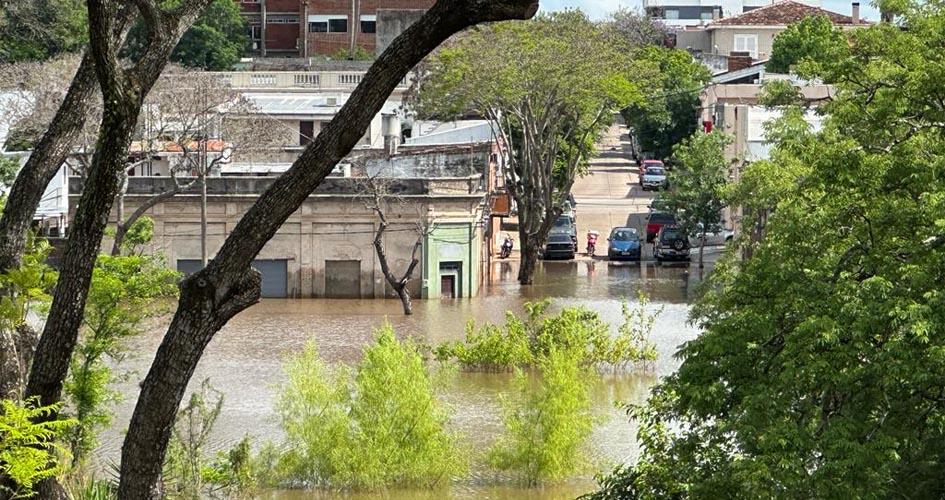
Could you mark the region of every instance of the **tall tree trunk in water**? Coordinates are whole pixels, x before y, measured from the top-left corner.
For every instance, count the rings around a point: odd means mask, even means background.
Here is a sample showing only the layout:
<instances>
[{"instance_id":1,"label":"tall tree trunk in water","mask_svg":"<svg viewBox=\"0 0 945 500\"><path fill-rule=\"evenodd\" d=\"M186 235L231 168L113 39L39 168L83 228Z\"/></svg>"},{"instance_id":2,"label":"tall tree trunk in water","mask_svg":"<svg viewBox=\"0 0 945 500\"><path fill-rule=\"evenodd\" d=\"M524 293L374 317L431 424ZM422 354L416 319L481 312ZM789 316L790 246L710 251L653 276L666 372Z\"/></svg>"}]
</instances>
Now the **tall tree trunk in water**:
<instances>
[{"instance_id":1,"label":"tall tree trunk in water","mask_svg":"<svg viewBox=\"0 0 945 500\"><path fill-rule=\"evenodd\" d=\"M541 257L541 246L534 237L529 236L526 229L520 224L519 229L520 253L520 261L518 279L521 284L532 284L537 267L537 264Z\"/></svg>"},{"instance_id":2,"label":"tall tree trunk in water","mask_svg":"<svg viewBox=\"0 0 945 500\"><path fill-rule=\"evenodd\" d=\"M199 181L201 185L201 254L202 266L206 267L208 261L207 228L207 188L206 181L207 177L206 172L202 172L199 177Z\"/></svg>"},{"instance_id":3,"label":"tall tree trunk in water","mask_svg":"<svg viewBox=\"0 0 945 500\"><path fill-rule=\"evenodd\" d=\"M39 396L42 406L58 402L82 321L93 268L112 206L119 191L129 147L143 101L165 66L169 56L180 37L210 0L184 0L174 10L165 12L148 0L134 1L147 28L147 46L142 59L127 69L117 60L122 37L115 35L122 16L116 9L116 4L107 0L88 0L90 51L105 105L95 153L83 189L44 332L37 347L26 391L26 396Z\"/></svg>"},{"instance_id":4,"label":"tall tree trunk in water","mask_svg":"<svg viewBox=\"0 0 945 500\"><path fill-rule=\"evenodd\" d=\"M700 269L704 267L704 249L706 242L706 231L704 227L700 236L699 255L699 267Z\"/></svg>"},{"instance_id":5,"label":"tall tree trunk in water","mask_svg":"<svg viewBox=\"0 0 945 500\"><path fill-rule=\"evenodd\" d=\"M203 350L217 332L233 316L258 301L260 294L260 275L251 268L251 262L284 222L294 213L341 159L351 151L397 85L418 62L452 34L480 22L531 18L539 8L535 0L498 0L484 1L438 0L420 19L409 27L379 56L340 111L306 148L290 169L273 182L241 219L208 266L183 281L178 308L145 379L123 444L118 498L135 500L157 498L159 494L158 482L165 452L177 409Z\"/></svg>"}]
</instances>

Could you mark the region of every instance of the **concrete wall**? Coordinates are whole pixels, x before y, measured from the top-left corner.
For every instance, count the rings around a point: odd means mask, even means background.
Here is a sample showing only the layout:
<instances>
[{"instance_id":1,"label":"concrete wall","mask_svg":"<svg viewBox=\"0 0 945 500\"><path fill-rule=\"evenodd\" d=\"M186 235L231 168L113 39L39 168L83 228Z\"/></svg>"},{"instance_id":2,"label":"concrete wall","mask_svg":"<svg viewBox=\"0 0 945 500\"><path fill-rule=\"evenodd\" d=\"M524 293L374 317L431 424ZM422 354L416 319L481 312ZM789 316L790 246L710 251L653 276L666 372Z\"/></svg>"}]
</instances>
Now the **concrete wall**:
<instances>
[{"instance_id":1,"label":"concrete wall","mask_svg":"<svg viewBox=\"0 0 945 500\"><path fill-rule=\"evenodd\" d=\"M377 29L375 49L375 53L379 54L385 50L393 41L398 36L408 27L419 19L425 11L421 10L399 10L377 9Z\"/></svg>"},{"instance_id":2,"label":"concrete wall","mask_svg":"<svg viewBox=\"0 0 945 500\"><path fill-rule=\"evenodd\" d=\"M785 29L785 26L753 26L751 27L720 27L712 30L712 52L721 55L728 55L735 50L734 35L757 35L757 56L753 59L760 60L767 60L770 56L772 48L774 37Z\"/></svg>"},{"instance_id":3,"label":"concrete wall","mask_svg":"<svg viewBox=\"0 0 945 500\"><path fill-rule=\"evenodd\" d=\"M357 183L352 179L328 178L321 186L283 225L257 257L262 260L286 260L288 297L321 297L333 295L326 287L326 261L360 261L359 291L362 298L394 297L383 275L372 244L377 222L376 217L353 192ZM392 181L392 192L404 194L403 202L388 203L387 214L390 225L384 239L391 269L398 275L407 268L417 238L416 223L421 218L432 218L436 231L424 241L422 265L418 266L410 286L413 297L428 296L420 289L424 279L434 279L439 286L439 262L443 259L463 262L463 297L476 295L487 270L482 261L488 258L491 239L485 239L476 223L482 219L486 195L482 192L470 194L469 182L462 179L435 181L437 187L431 190L430 181L419 179L397 179ZM154 238L147 251L164 255L173 268L179 260L200 260L201 254L199 195L193 191L174 197L152 208L147 214L154 220ZM241 218L257 199L256 195L271 184L273 177L208 178L208 252L211 259ZM131 178L125 202L126 214L134 210L152 194L166 188L169 178ZM81 192L81 178L72 177L71 182L70 208L73 214ZM112 213L110 224L117 220L117 213ZM105 241L103 248L110 248L111 241ZM433 190L444 193L432 195ZM434 275L426 275L432 268Z\"/></svg>"}]
</instances>

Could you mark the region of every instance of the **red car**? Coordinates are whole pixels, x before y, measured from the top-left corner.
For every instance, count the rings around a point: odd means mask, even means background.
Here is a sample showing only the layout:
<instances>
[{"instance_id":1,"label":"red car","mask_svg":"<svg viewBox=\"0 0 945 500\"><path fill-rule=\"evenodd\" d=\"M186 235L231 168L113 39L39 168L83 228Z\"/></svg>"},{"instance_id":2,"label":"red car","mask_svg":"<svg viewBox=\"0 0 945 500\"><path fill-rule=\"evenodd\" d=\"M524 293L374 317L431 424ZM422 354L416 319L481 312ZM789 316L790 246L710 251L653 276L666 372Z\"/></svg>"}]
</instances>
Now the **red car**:
<instances>
[{"instance_id":1,"label":"red car","mask_svg":"<svg viewBox=\"0 0 945 500\"><path fill-rule=\"evenodd\" d=\"M671 214L663 212L651 212L648 217L646 223L646 242L648 243L653 241L663 226L671 226L676 224L675 217Z\"/></svg>"},{"instance_id":2,"label":"red car","mask_svg":"<svg viewBox=\"0 0 945 500\"><path fill-rule=\"evenodd\" d=\"M639 169L639 182L642 187L643 177L645 173L647 168L652 167L660 167L665 168L664 163L660 160L649 159L642 162Z\"/></svg>"}]
</instances>

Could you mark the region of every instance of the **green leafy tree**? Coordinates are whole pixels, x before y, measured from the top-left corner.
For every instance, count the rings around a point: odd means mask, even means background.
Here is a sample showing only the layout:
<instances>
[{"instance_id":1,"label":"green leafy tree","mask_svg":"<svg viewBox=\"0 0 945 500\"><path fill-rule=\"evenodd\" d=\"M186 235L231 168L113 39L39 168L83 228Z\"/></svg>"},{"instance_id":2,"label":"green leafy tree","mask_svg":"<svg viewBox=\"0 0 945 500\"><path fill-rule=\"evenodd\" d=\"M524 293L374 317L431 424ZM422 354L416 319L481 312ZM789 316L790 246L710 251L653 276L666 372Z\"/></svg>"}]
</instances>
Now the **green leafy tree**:
<instances>
[{"instance_id":1,"label":"green leafy tree","mask_svg":"<svg viewBox=\"0 0 945 500\"><path fill-rule=\"evenodd\" d=\"M719 230L722 224L723 193L730 174L730 162L725 159L725 147L732 141L729 137L719 132L706 133L698 132L675 148L674 156L679 166L670 172L669 179L671 190L667 196L668 203L675 210L677 222L687 235L695 235L699 237L699 268L703 267L704 248L707 232Z\"/></svg>"},{"instance_id":2,"label":"green leafy tree","mask_svg":"<svg viewBox=\"0 0 945 500\"><path fill-rule=\"evenodd\" d=\"M66 52L79 52L87 43L87 18L84 0L41 0L15 1L0 2L0 62L11 62L44 60Z\"/></svg>"},{"instance_id":3,"label":"green leafy tree","mask_svg":"<svg viewBox=\"0 0 945 500\"><path fill-rule=\"evenodd\" d=\"M669 158L675 145L692 135L698 126L699 92L711 77L709 71L686 51L654 46L646 46L634 52L635 67L633 73L637 79L643 82L644 97L623 110L621 114L632 129L642 151L659 158Z\"/></svg>"},{"instance_id":4,"label":"green leafy tree","mask_svg":"<svg viewBox=\"0 0 945 500\"><path fill-rule=\"evenodd\" d=\"M68 450L59 445L60 440L74 422L67 419L48 418L58 412L58 407L38 407L34 398L21 403L11 399L2 399L0 405L0 476L6 480L0 485L0 493L5 498L16 499L29 498L35 495L34 487L43 480L61 474L68 459Z\"/></svg>"},{"instance_id":5,"label":"green leafy tree","mask_svg":"<svg viewBox=\"0 0 945 500\"><path fill-rule=\"evenodd\" d=\"M427 372L417 346L397 340L389 323L378 330L375 343L366 350L363 359L355 371L340 369L332 373L319 358L314 344L310 344L301 355L290 358L286 366L288 381L281 391L278 409L287 441L281 451L272 453L278 457L272 479L277 482L325 487L372 489L387 486L431 486L439 484L464 471L466 466L455 437L446 430L447 415L434 395L434 381Z\"/></svg>"},{"instance_id":6,"label":"green leafy tree","mask_svg":"<svg viewBox=\"0 0 945 500\"><path fill-rule=\"evenodd\" d=\"M145 320L164 314L168 308L160 302L176 296L178 273L166 267L160 259L149 256L118 256L100 255L93 273L92 282L85 310L84 328L70 366L69 374L65 387L69 408L78 423L72 430L69 440L71 450L76 462L82 462L97 444L96 436L98 431L110 424L114 415L111 406L119 397L119 393L109 386L116 380L115 369L128 354L127 340L142 332Z\"/></svg>"},{"instance_id":7,"label":"green leafy tree","mask_svg":"<svg viewBox=\"0 0 945 500\"><path fill-rule=\"evenodd\" d=\"M596 422L592 412L589 394L590 375L583 363L583 353L577 349L555 348L539 357L536 365L538 373L533 377L520 370L516 376L518 400L505 400L503 420L505 432L489 450L489 463L498 470L514 472L526 484L538 484L563 480L588 466L584 448Z\"/></svg>"},{"instance_id":8,"label":"green leafy tree","mask_svg":"<svg viewBox=\"0 0 945 500\"><path fill-rule=\"evenodd\" d=\"M12 184L20 167L19 161L16 158L0 157L0 190L6 192Z\"/></svg>"},{"instance_id":9,"label":"green leafy tree","mask_svg":"<svg viewBox=\"0 0 945 500\"><path fill-rule=\"evenodd\" d=\"M518 279L524 285L533 281L541 246L561 210L560 206L577 176L584 172L596 139L612 119L613 113L640 98L640 92L632 79L631 62L626 44L577 10L541 15L529 22L498 23L467 34L439 49L420 70L419 89L413 105L423 115L449 119L472 113L488 118L494 125L496 135L511 148L505 183L517 204L522 258Z\"/></svg>"},{"instance_id":10,"label":"green leafy tree","mask_svg":"<svg viewBox=\"0 0 945 500\"><path fill-rule=\"evenodd\" d=\"M238 62L245 52L249 42L246 32L246 20L241 16L239 4L231 0L213 0L187 32L183 35L171 55L170 60L183 66L215 71L230 70ZM141 55L145 38L143 25L139 24L132 28L125 46L126 55L134 60Z\"/></svg>"},{"instance_id":11,"label":"green leafy tree","mask_svg":"<svg viewBox=\"0 0 945 500\"><path fill-rule=\"evenodd\" d=\"M829 18L824 15L808 16L798 22L791 25L775 37L772 47L772 52L766 67L768 71L776 73L789 73L793 67L805 62L815 65L820 61L834 61L847 57L849 53L849 44L841 29L833 25ZM817 69L812 67L805 72L809 74Z\"/></svg>"},{"instance_id":12,"label":"green leafy tree","mask_svg":"<svg viewBox=\"0 0 945 500\"><path fill-rule=\"evenodd\" d=\"M945 12L940 4L914 3L904 13L907 31L884 23L850 33L850 56L822 66L819 77L836 85L834 99L823 108L826 117L819 132L780 136L776 146L783 158L793 158L789 176L771 176L778 163L766 165L753 182L772 205L764 233L749 259L728 261L716 269L692 315L704 332L680 349L681 369L655 389L647 405L636 412L644 451L638 462L621 473L638 498L712 498L720 495L736 498L939 498L945 494L942 476L944 428L945 330L941 285L945 243L945 144L939 124L945 109L940 101Z\"/></svg>"},{"instance_id":13,"label":"green leafy tree","mask_svg":"<svg viewBox=\"0 0 945 500\"><path fill-rule=\"evenodd\" d=\"M636 305L632 308L624 302L622 308L624 323L618 329L616 337L611 335L610 327L600 319L599 314L582 307L568 307L554 315L546 313L551 301L524 304L526 316L522 319L508 311L504 327L487 323L478 328L471 322L466 325L466 334L464 340L444 343L434 348L433 353L441 361L454 359L468 369L495 371L510 371L518 368L533 367L548 353L559 348L577 353L582 367L610 368L617 369L636 363L643 363L656 359L656 350L649 338L657 313L647 311L648 299L641 291Z\"/></svg>"}]
</instances>

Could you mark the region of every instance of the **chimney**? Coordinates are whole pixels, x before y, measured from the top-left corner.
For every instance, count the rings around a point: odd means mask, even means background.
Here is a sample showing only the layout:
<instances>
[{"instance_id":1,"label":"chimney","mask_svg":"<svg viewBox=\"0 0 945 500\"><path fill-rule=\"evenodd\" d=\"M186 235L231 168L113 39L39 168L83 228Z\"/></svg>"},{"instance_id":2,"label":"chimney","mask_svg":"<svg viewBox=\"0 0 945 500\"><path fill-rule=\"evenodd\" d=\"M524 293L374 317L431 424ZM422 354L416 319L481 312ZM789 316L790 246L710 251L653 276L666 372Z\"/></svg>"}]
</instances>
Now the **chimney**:
<instances>
[{"instance_id":1,"label":"chimney","mask_svg":"<svg viewBox=\"0 0 945 500\"><path fill-rule=\"evenodd\" d=\"M384 148L387 155L391 156L397 153L397 151L401 137L401 130L399 117L395 114L382 114L382 133L384 141Z\"/></svg>"},{"instance_id":2,"label":"chimney","mask_svg":"<svg viewBox=\"0 0 945 500\"><path fill-rule=\"evenodd\" d=\"M852 13L851 15L853 24L860 24L860 2L852 2Z\"/></svg>"},{"instance_id":3,"label":"chimney","mask_svg":"<svg viewBox=\"0 0 945 500\"><path fill-rule=\"evenodd\" d=\"M751 66L752 62L752 58L748 52L738 52L732 51L727 59L728 63L728 71L731 72L747 68Z\"/></svg>"},{"instance_id":4,"label":"chimney","mask_svg":"<svg viewBox=\"0 0 945 500\"><path fill-rule=\"evenodd\" d=\"M712 10L712 18L713 22L718 22L721 18L721 6L714 6Z\"/></svg>"}]
</instances>

